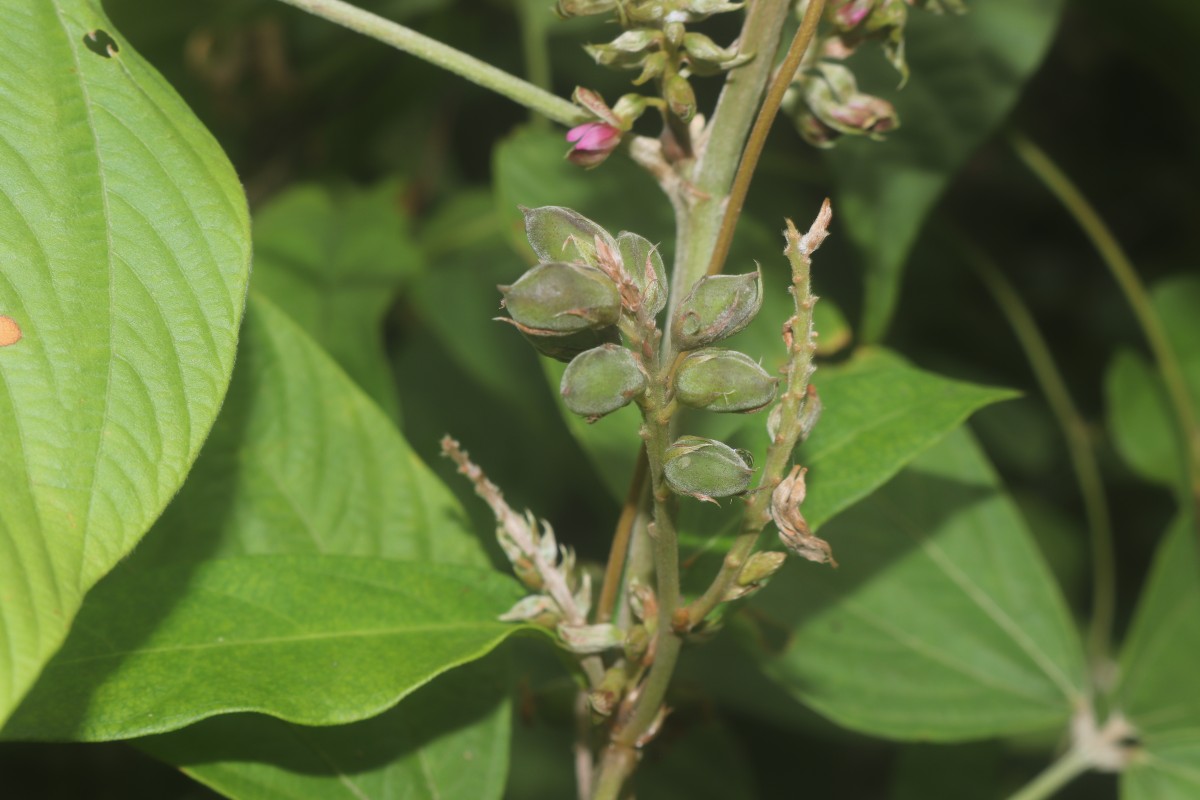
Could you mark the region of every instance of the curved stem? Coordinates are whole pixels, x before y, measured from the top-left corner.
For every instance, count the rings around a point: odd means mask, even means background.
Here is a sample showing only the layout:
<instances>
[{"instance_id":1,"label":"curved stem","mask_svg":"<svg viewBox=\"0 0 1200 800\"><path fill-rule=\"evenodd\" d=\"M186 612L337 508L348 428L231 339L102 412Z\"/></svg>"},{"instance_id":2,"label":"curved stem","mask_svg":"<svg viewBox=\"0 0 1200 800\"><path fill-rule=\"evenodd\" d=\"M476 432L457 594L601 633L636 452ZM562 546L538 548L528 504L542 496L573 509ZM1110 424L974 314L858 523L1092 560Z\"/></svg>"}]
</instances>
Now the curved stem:
<instances>
[{"instance_id":1,"label":"curved stem","mask_svg":"<svg viewBox=\"0 0 1200 800\"><path fill-rule=\"evenodd\" d=\"M816 32L826 0L810 0L801 23L783 60L775 75L756 118L734 179L716 243L705 274L712 275L721 272L730 249L736 227L752 179L773 123L788 88Z\"/></svg>"},{"instance_id":2,"label":"curved stem","mask_svg":"<svg viewBox=\"0 0 1200 800\"><path fill-rule=\"evenodd\" d=\"M1110 658L1111 638L1115 601L1115 564L1111 521L1098 462L1088 434L1085 420L1075 405L1051 352L1030 311L1012 285L989 257L968 241L960 239L959 244L968 261L991 294L1012 328L1028 360L1040 387L1063 433L1084 504L1089 527L1092 562L1092 610L1088 634L1089 651L1094 668Z\"/></svg>"},{"instance_id":3,"label":"curved stem","mask_svg":"<svg viewBox=\"0 0 1200 800\"><path fill-rule=\"evenodd\" d=\"M1016 154L1062 204L1088 237L1116 280L1131 306L1158 365L1183 437L1187 478L1186 490L1190 497L1194 519L1200 533L1200 430L1180 363L1147 292L1129 258L1099 215L1073 183L1041 149L1022 133L1013 131L1008 138Z\"/></svg>"},{"instance_id":4,"label":"curved stem","mask_svg":"<svg viewBox=\"0 0 1200 800\"><path fill-rule=\"evenodd\" d=\"M279 0L285 3L382 42L456 74L564 125L577 125L590 119L587 114L570 102L515 76L416 31L339 0Z\"/></svg>"},{"instance_id":5,"label":"curved stem","mask_svg":"<svg viewBox=\"0 0 1200 800\"><path fill-rule=\"evenodd\" d=\"M813 311L817 298L811 291L811 257L826 236L832 213L830 202L827 198L808 233L802 238L789 218L786 235L788 245L785 251L792 268L795 311L787 326L790 337L786 385L779 402L779 428L769 447L759 483L747 502L739 532L713 581L703 594L687 607L686 619L689 625L698 624L723 601L757 542L761 533L771 518L769 508L775 489L779 486L796 447L804 433L806 409L817 400L809 396L809 384L815 369L814 361L816 346Z\"/></svg>"},{"instance_id":6,"label":"curved stem","mask_svg":"<svg viewBox=\"0 0 1200 800\"><path fill-rule=\"evenodd\" d=\"M1057 791L1090 768L1090 763L1085 755L1072 748L1024 787L1010 796L1007 800L1043 800L1050 797Z\"/></svg>"}]
</instances>

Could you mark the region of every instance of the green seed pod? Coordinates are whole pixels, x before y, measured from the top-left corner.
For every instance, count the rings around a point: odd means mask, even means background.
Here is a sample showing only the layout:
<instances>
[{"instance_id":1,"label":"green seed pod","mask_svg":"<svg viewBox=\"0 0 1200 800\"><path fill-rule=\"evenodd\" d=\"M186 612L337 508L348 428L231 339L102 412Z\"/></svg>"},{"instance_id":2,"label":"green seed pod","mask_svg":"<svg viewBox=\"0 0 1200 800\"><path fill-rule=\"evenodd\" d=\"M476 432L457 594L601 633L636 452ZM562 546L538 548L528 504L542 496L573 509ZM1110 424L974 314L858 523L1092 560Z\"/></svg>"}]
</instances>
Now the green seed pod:
<instances>
[{"instance_id":1,"label":"green seed pod","mask_svg":"<svg viewBox=\"0 0 1200 800\"><path fill-rule=\"evenodd\" d=\"M525 338L540 354L564 363L568 363L581 353L604 344L621 342L619 332L615 325L600 329L587 329L567 335L535 335L524 333Z\"/></svg>"},{"instance_id":2,"label":"green seed pod","mask_svg":"<svg viewBox=\"0 0 1200 800\"><path fill-rule=\"evenodd\" d=\"M720 442L695 436L682 436L667 449L664 461L664 477L671 489L678 493L709 501L717 497L725 497L744 493L748 488L753 470L741 453Z\"/></svg>"},{"instance_id":3,"label":"green seed pod","mask_svg":"<svg viewBox=\"0 0 1200 800\"><path fill-rule=\"evenodd\" d=\"M770 376L760 365L747 355L736 351L719 348L706 348L689 353L675 373L675 390L678 401L689 406L717 412L752 412L761 409L774 399L777 379Z\"/></svg>"},{"instance_id":4,"label":"green seed pod","mask_svg":"<svg viewBox=\"0 0 1200 800\"><path fill-rule=\"evenodd\" d=\"M540 262L571 261L582 261L590 266L596 266L595 238L599 237L615 251L617 246L609 233L596 223L570 209L553 206L547 206L531 209L522 207L528 241Z\"/></svg>"},{"instance_id":5,"label":"green seed pod","mask_svg":"<svg viewBox=\"0 0 1200 800\"><path fill-rule=\"evenodd\" d=\"M658 314L666 305L668 290L665 268L661 254L657 248L642 236L624 230L617 237L618 249L625 269L642 292L642 301L652 316Z\"/></svg>"},{"instance_id":6,"label":"green seed pod","mask_svg":"<svg viewBox=\"0 0 1200 800\"><path fill-rule=\"evenodd\" d=\"M566 18L577 16L594 15L608 13L616 7L616 0L558 0L557 9L559 16Z\"/></svg>"},{"instance_id":7,"label":"green seed pod","mask_svg":"<svg viewBox=\"0 0 1200 800\"><path fill-rule=\"evenodd\" d=\"M761 551L752 555L745 563L737 575L736 582L738 586L745 587L757 584L764 584L782 565L786 559L786 553L778 551Z\"/></svg>"},{"instance_id":8,"label":"green seed pod","mask_svg":"<svg viewBox=\"0 0 1200 800\"><path fill-rule=\"evenodd\" d=\"M695 350L730 336L744 329L758 312L762 304L762 288L761 273L757 272L740 275L718 275L701 278L680 304L673 319L672 332L675 342L681 350Z\"/></svg>"},{"instance_id":9,"label":"green seed pod","mask_svg":"<svg viewBox=\"0 0 1200 800\"><path fill-rule=\"evenodd\" d=\"M579 264L552 262L538 264L523 275L510 287L499 287L504 297L504 304L518 328L527 333L537 335L565 335L588 329L604 328L616 324L622 307L616 284L599 270Z\"/></svg>"},{"instance_id":10,"label":"green seed pod","mask_svg":"<svg viewBox=\"0 0 1200 800\"><path fill-rule=\"evenodd\" d=\"M688 80L676 72L664 82L664 96L669 108L674 115L687 122L692 119L696 111L696 96Z\"/></svg>"},{"instance_id":11,"label":"green seed pod","mask_svg":"<svg viewBox=\"0 0 1200 800\"><path fill-rule=\"evenodd\" d=\"M645 392L647 379L632 352L616 344L606 344L579 354L568 366L562 377L560 390L567 408L591 421L623 407Z\"/></svg>"}]
</instances>

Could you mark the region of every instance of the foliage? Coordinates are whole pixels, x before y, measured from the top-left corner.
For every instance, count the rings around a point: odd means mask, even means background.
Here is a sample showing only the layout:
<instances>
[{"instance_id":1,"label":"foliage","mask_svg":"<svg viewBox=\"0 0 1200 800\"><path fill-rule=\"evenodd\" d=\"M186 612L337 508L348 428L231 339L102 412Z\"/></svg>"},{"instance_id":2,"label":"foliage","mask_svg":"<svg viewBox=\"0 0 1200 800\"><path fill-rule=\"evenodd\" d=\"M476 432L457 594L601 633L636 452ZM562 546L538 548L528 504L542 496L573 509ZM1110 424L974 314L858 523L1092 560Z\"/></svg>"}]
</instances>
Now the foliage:
<instances>
[{"instance_id":1,"label":"foliage","mask_svg":"<svg viewBox=\"0 0 1200 800\"><path fill-rule=\"evenodd\" d=\"M509 4L283 1L323 13L342 27L266 0L228 0L189 8L132 0L14 1L0 35L0 763L5 796L329 798L716 798L794 795L798 773L811 796L1185 799L1200 794L1200 528L1200 282L1192 275L1200 159L1184 125L1163 127L1164 110L1195 116L1191 5L1157 0L1128 24L1119 4L981 0L558 1ZM784 110L772 139L751 126L762 104ZM63 759L96 776L64 789Z\"/></svg>"}]
</instances>

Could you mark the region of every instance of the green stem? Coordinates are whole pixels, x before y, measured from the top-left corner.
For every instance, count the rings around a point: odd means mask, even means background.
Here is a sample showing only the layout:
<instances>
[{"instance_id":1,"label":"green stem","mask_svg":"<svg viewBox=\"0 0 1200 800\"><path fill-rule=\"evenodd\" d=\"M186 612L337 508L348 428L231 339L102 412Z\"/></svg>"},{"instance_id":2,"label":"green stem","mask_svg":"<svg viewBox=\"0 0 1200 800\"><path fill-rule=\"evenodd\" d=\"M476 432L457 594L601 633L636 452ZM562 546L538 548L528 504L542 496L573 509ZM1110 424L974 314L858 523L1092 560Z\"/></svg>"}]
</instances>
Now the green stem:
<instances>
[{"instance_id":1,"label":"green stem","mask_svg":"<svg viewBox=\"0 0 1200 800\"><path fill-rule=\"evenodd\" d=\"M1100 470L1084 419L1075 405L1051 352L1031 313L1009 280L988 256L965 239L958 242L969 262L990 292L1012 328L1029 362L1040 387L1063 433L1084 504L1089 527L1092 561L1092 610L1088 634L1089 651L1094 667L1100 667L1110 657L1111 637L1115 600L1115 565L1111 521Z\"/></svg>"},{"instance_id":2,"label":"green stem","mask_svg":"<svg viewBox=\"0 0 1200 800\"><path fill-rule=\"evenodd\" d=\"M755 59L729 73L708 129L705 148L678 189L668 191L675 211L676 233L676 250L670 283L670 298L667 319L671 319L678 304L696 281L704 275L722 220L724 199L728 194L757 107L769 77L785 20L791 5L790 0L757 0L749 7L739 40L744 50L756 53ZM635 532L625 572L627 576L646 575L650 570L649 551ZM662 338L662 363L670 363L675 357L676 349L669 335Z\"/></svg>"},{"instance_id":3,"label":"green stem","mask_svg":"<svg viewBox=\"0 0 1200 800\"><path fill-rule=\"evenodd\" d=\"M589 116L573 104L543 89L425 35L339 0L279 0L285 3L382 42L456 74L564 125L575 125L588 121Z\"/></svg>"},{"instance_id":4,"label":"green stem","mask_svg":"<svg viewBox=\"0 0 1200 800\"><path fill-rule=\"evenodd\" d=\"M1013 131L1008 138L1017 155L1059 200L1088 237L1124 293L1142 329L1159 368L1183 436L1187 481L1186 491L1190 496L1194 518L1200 532L1200 430L1180 363L1146 290L1129 258L1099 215L1079 190L1047 154L1022 133Z\"/></svg>"},{"instance_id":5,"label":"green stem","mask_svg":"<svg viewBox=\"0 0 1200 800\"><path fill-rule=\"evenodd\" d=\"M747 502L738 536L727 553L720 569L708 589L688 606L686 617L691 626L701 622L726 596L770 519L769 506L774 492L781 482L802 433L805 403L809 402L808 387L814 372L815 338L813 311L817 298L811 292L811 256L824 240L831 217L830 203L826 199L813 226L805 237L801 237L791 220L787 221L787 254L792 267L795 314L789 321L791 336L786 385L779 402L779 428L770 444L758 485Z\"/></svg>"},{"instance_id":6,"label":"green stem","mask_svg":"<svg viewBox=\"0 0 1200 800\"><path fill-rule=\"evenodd\" d=\"M1050 797L1057 791L1090 768L1090 763L1086 756L1074 749L1071 749L1024 787L1010 796L1008 800L1043 800Z\"/></svg>"},{"instance_id":7,"label":"green stem","mask_svg":"<svg viewBox=\"0 0 1200 800\"><path fill-rule=\"evenodd\" d=\"M717 239L706 272L709 276L721 273L730 249L738 221L754 174L774 120L797 70L815 35L824 7L825 0L810 0L800 25L768 90L748 139L734 179Z\"/></svg>"},{"instance_id":8,"label":"green stem","mask_svg":"<svg viewBox=\"0 0 1200 800\"><path fill-rule=\"evenodd\" d=\"M676 202L676 254L670 283L671 299L667 318L671 319L675 308L696 281L704 275L718 235L723 214L723 202L728 195L756 111L772 69L784 22L791 5L790 0L756 0L749 8L740 39L742 49L757 54L752 61L730 72L710 123L707 143L688 177L691 185L682 190L688 194L685 202ZM664 337L664 362L675 354L670 337Z\"/></svg>"},{"instance_id":9,"label":"green stem","mask_svg":"<svg viewBox=\"0 0 1200 800\"><path fill-rule=\"evenodd\" d=\"M682 636L674 630L673 620L680 601L679 565L677 533L674 526L674 495L666 484L663 471L665 454L670 442L670 419L663 413L669 404L669 364L664 367L653 356L654 348L649 348L650 357L645 365L651 376L651 384L642 407L646 458L654 507L652 539L656 595L658 609L654 659L646 679L638 688L638 693L628 717L616 725L601 759L593 800L614 800L638 761L634 755L660 713L682 644Z\"/></svg>"},{"instance_id":10,"label":"green stem","mask_svg":"<svg viewBox=\"0 0 1200 800\"><path fill-rule=\"evenodd\" d=\"M757 107L770 74L790 0L758 0L750 5L740 40L742 48L758 54L752 62L730 73L708 129L707 143L681 189L682 196L671 196L676 212L676 253L671 282L671 297L667 319L671 319L678 304L705 271L720 228L724 206ZM660 397L648 406L646 448L655 510L653 554L659 612L654 661L627 720L617 727L601 758L592 800L616 800L637 764L637 746L659 714L682 644L682 637L672 628L679 601L678 548L669 489L663 485L661 460L671 437L670 426L653 421L657 411L666 403L665 387L659 386ZM631 547L628 574L639 574L646 567L633 557L648 550L636 537ZM669 334L663 338L659 364L670 366L678 352Z\"/></svg>"}]
</instances>

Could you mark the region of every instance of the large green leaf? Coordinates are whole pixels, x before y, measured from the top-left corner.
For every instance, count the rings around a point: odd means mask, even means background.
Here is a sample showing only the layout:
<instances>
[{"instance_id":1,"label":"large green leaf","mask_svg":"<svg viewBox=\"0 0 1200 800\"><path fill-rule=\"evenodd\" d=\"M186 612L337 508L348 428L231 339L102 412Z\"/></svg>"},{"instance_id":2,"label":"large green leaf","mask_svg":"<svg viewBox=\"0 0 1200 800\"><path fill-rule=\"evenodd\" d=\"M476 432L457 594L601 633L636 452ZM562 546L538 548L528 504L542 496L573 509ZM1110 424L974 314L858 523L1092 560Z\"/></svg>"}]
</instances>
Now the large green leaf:
<instances>
[{"instance_id":1,"label":"large green leaf","mask_svg":"<svg viewBox=\"0 0 1200 800\"><path fill-rule=\"evenodd\" d=\"M763 633L787 632L782 644L763 653L767 671L804 702L847 728L898 739L952 741L1063 726L1085 695L1084 657L1075 629L1049 571L1012 503L1005 496L988 464L966 431L957 431L922 456L876 494L826 526L822 535L830 541L841 565L836 571L801 565L804 575L779 574L754 605L764 622Z\"/></svg>"},{"instance_id":2,"label":"large green leaf","mask_svg":"<svg viewBox=\"0 0 1200 800\"><path fill-rule=\"evenodd\" d=\"M822 414L808 441L798 451L796 460L809 468L804 515L814 530L891 479L904 466L966 420L971 413L984 406L1016 396L1014 390L983 386L945 378L912 366L895 353L871 347L860 351L851 360L839 365L821 366L813 376L822 405ZM723 415L709 421L704 433L729 440L756 453L764 453L767 441L763 416Z\"/></svg>"},{"instance_id":3,"label":"large green leaf","mask_svg":"<svg viewBox=\"0 0 1200 800\"><path fill-rule=\"evenodd\" d=\"M394 416L399 408L395 383L383 346L382 322L401 285L419 270L423 256L409 236L398 184L387 181L370 190L347 189L335 192L313 184L293 188L256 213L254 221L254 288L273 300L310 334L388 413Z\"/></svg>"},{"instance_id":4,"label":"large green leaf","mask_svg":"<svg viewBox=\"0 0 1200 800\"><path fill-rule=\"evenodd\" d=\"M1122 780L1122 797L1134 800L1169 800L1195 797L1200 790L1200 674L1195 659L1200 650L1200 555L1193 525L1182 516L1169 529L1158 552L1121 655L1120 681L1116 694L1116 707L1133 723L1143 747Z\"/></svg>"},{"instance_id":5,"label":"large green leaf","mask_svg":"<svg viewBox=\"0 0 1200 800\"><path fill-rule=\"evenodd\" d=\"M1133 764L1121 775L1121 800L1193 800L1200 795L1200 730L1193 729L1176 733L1155 735L1152 743L1138 754Z\"/></svg>"},{"instance_id":6,"label":"large green leaf","mask_svg":"<svg viewBox=\"0 0 1200 800\"><path fill-rule=\"evenodd\" d=\"M1106 379L1109 424L1115 445L1127 463L1144 478L1167 485L1179 485L1184 479L1185 464L1179 429L1163 383L1156 370L1146 358L1130 349L1118 353L1109 367ZM1200 278L1190 275L1181 275L1159 282L1152 290L1152 303L1162 322L1175 355L1178 359L1187 384L1195 413L1200 417L1200 326L1196 325L1195 314L1200 305Z\"/></svg>"},{"instance_id":7,"label":"large green leaf","mask_svg":"<svg viewBox=\"0 0 1200 800\"><path fill-rule=\"evenodd\" d=\"M218 714L253 710L305 725L340 724L375 716L446 670L481 657L521 627L497 620L523 593L516 581L494 571L466 566L327 555L232 557L195 565L179 564L114 576L93 590L70 637L2 733L8 739L97 741L166 732Z\"/></svg>"},{"instance_id":8,"label":"large green leaf","mask_svg":"<svg viewBox=\"0 0 1200 800\"><path fill-rule=\"evenodd\" d=\"M0 36L0 313L24 335L0 351L0 611L0 725L64 639L84 593L135 545L180 486L216 415L231 373L249 266L248 216L239 183L221 150L168 85L134 52L109 23L96 0L17 0L7 4Z\"/></svg>"},{"instance_id":9,"label":"large green leaf","mask_svg":"<svg viewBox=\"0 0 1200 800\"><path fill-rule=\"evenodd\" d=\"M241 554L288 553L335 553L455 563L486 564L483 552L455 498L412 451L391 422L300 328L262 296L252 293L236 370L226 404L186 485L133 557L134 565L190 561Z\"/></svg>"},{"instance_id":10,"label":"large green leaf","mask_svg":"<svg viewBox=\"0 0 1200 800\"><path fill-rule=\"evenodd\" d=\"M406 800L410 798L439 798L443 800L499 800L503 793L510 749L511 706L508 700L510 671L497 654L445 674L378 717L345 726L307 728L260 715L244 714L228 715L207 720L180 731L137 740L136 746L178 767L193 778L235 800L273 800L299 798L310 800Z\"/></svg>"},{"instance_id":11,"label":"large green leaf","mask_svg":"<svg viewBox=\"0 0 1200 800\"><path fill-rule=\"evenodd\" d=\"M804 506L805 518L816 528L879 487L910 461L960 425L974 411L986 405L1016 396L1015 391L952 380L915 368L888 351L867 350L843 366L819 370L814 379L823 405L822 417L799 453L798 462L809 466L809 491Z\"/></svg>"},{"instance_id":12,"label":"large green leaf","mask_svg":"<svg viewBox=\"0 0 1200 800\"><path fill-rule=\"evenodd\" d=\"M828 155L836 182L835 205L840 223L865 256L866 292L861 334L868 343L882 339L897 302L902 269L926 216L955 173L1012 108L1020 90L1040 62L1056 28L1062 0L983 0L969 4L969 12L963 16L910 13L905 45L912 76L903 90L892 92L882 88L895 85L896 75L882 58L858 61L866 85L882 90L895 104L903 125L882 144L863 139L841 142Z\"/></svg>"},{"instance_id":13,"label":"large green leaf","mask_svg":"<svg viewBox=\"0 0 1200 800\"><path fill-rule=\"evenodd\" d=\"M451 495L414 456L388 420L300 330L261 297L251 303L230 396L190 481L134 557L137 564L243 553L292 553L323 552L426 559L437 562L483 564L482 552ZM492 663L453 670L385 714L366 722L317 730L257 715L223 716L167 735L138 741L138 745L228 795L241 798L294 797L393 796L407 792L470 800L501 795L510 733L505 670ZM324 452L320 460L289 458L293 452ZM457 697L460 704L448 711L445 697ZM440 708L433 725L430 705Z\"/></svg>"}]
</instances>

